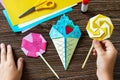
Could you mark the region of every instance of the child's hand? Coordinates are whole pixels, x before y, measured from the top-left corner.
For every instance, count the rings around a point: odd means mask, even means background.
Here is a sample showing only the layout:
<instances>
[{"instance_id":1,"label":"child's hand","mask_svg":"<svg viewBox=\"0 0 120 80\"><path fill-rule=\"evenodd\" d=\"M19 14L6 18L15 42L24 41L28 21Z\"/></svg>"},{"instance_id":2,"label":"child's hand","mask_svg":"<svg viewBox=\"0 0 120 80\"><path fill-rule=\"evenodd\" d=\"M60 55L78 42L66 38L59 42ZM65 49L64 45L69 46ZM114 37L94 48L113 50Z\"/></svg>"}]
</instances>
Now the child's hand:
<instances>
[{"instance_id":1,"label":"child's hand","mask_svg":"<svg viewBox=\"0 0 120 80\"><path fill-rule=\"evenodd\" d=\"M114 66L117 54L117 51L113 45L109 40L105 40L100 42L96 40L93 40L93 45L95 49L93 50L93 54L96 54L97 56L97 72L98 80L113 80L113 74Z\"/></svg>"},{"instance_id":2,"label":"child's hand","mask_svg":"<svg viewBox=\"0 0 120 80\"><path fill-rule=\"evenodd\" d=\"M5 44L2 43L0 46L1 50L1 54L0 58L1 56L0 60L1 58L0 63L0 80L20 80L22 74L23 64L23 58L19 58L17 62L17 67L15 64L13 56L12 49L10 45L7 46L7 51L5 45Z\"/></svg>"}]
</instances>

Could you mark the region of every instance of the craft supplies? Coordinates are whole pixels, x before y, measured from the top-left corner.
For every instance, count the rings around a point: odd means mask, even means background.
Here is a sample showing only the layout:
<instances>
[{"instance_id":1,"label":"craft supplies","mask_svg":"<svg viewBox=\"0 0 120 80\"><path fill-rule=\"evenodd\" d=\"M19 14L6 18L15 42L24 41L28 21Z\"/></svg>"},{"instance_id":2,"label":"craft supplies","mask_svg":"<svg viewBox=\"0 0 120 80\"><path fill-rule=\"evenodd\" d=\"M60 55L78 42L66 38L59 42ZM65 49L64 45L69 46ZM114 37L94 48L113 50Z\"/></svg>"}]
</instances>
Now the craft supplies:
<instances>
[{"instance_id":1,"label":"craft supplies","mask_svg":"<svg viewBox=\"0 0 120 80\"><path fill-rule=\"evenodd\" d=\"M82 0L66 0L62 1L60 0L36 0L38 1L34 0L25 0L21 1L17 0L3 0L3 3L2 3L4 6L5 10L3 10L3 12L10 26L14 33L15 32L25 32L31 29L44 22L54 18L58 16L69 12L72 11L72 7L76 5L82 1ZM29 10L31 11L24 14L24 12L30 9L31 8L33 9ZM36 6L37 6L36 10L38 11L33 11L36 9L31 7ZM46 3L48 2L50 3L46 4L43 3ZM42 6L42 9L40 9L41 7ZM46 7L43 8L43 6L44 6ZM47 5L48 5L50 6L48 7ZM52 4L51 6L49 5ZM18 18L21 17L23 18ZM29 5L28 3L29 1ZM40 5L37 5L38 4ZM25 15L22 15L23 14ZM23 16L25 17L22 17Z\"/></svg>"},{"instance_id":2,"label":"craft supplies","mask_svg":"<svg viewBox=\"0 0 120 80\"><path fill-rule=\"evenodd\" d=\"M31 8L19 16L19 18L21 18L35 11L37 11L45 9L51 9L55 7L55 2L51 0L45 0L41 1L41 0L40 1L38 0L36 4Z\"/></svg>"},{"instance_id":3,"label":"craft supplies","mask_svg":"<svg viewBox=\"0 0 120 80\"><path fill-rule=\"evenodd\" d=\"M87 13L88 7L89 0L83 0L81 6L81 12L85 13L86 11Z\"/></svg>"}]
</instances>

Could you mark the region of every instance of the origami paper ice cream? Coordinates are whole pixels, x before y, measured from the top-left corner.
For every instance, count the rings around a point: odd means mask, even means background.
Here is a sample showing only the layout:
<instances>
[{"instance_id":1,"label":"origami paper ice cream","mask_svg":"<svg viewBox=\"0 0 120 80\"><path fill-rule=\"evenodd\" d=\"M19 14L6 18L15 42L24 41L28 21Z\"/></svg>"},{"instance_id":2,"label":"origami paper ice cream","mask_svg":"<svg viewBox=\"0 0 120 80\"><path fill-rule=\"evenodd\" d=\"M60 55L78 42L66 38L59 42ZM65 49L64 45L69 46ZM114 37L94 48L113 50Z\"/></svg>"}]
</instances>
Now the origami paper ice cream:
<instances>
[{"instance_id":1,"label":"origami paper ice cream","mask_svg":"<svg viewBox=\"0 0 120 80\"><path fill-rule=\"evenodd\" d=\"M74 24L71 19L70 21L68 17L69 16L64 15L59 19L61 20L58 20L56 24L52 26L50 33L49 33L52 40L54 44L56 49L57 49L58 54L60 58L65 70L67 70L69 64L75 49L77 45L78 41L81 36L81 32L79 28L79 26L75 25Z\"/></svg>"},{"instance_id":2,"label":"origami paper ice cream","mask_svg":"<svg viewBox=\"0 0 120 80\"><path fill-rule=\"evenodd\" d=\"M100 41L105 39L110 38L110 37L112 34L114 27L109 17L99 14L94 17L90 18L89 22L88 23L86 28L89 36L90 38L95 39ZM90 49L84 62L82 66L82 68L84 68L87 61L93 48L93 44Z\"/></svg>"},{"instance_id":3,"label":"origami paper ice cream","mask_svg":"<svg viewBox=\"0 0 120 80\"><path fill-rule=\"evenodd\" d=\"M98 15L90 19L88 23L86 28L90 38L99 40L103 40L109 38L112 34L114 27L109 17L99 14Z\"/></svg>"}]
</instances>

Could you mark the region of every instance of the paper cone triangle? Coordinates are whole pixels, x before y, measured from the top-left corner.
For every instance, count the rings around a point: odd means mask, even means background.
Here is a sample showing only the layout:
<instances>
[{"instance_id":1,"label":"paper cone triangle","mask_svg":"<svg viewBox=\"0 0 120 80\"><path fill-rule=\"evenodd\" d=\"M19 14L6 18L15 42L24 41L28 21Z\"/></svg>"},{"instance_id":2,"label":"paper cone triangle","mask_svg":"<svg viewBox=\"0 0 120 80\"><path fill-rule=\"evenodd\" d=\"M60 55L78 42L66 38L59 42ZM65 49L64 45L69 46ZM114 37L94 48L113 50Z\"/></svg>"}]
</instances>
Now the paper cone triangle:
<instances>
[{"instance_id":1,"label":"paper cone triangle","mask_svg":"<svg viewBox=\"0 0 120 80\"><path fill-rule=\"evenodd\" d=\"M67 38L65 42L65 39L64 38L61 38L57 39L52 39L53 42L57 51L61 61L63 65L65 70L67 70L68 67L70 62L75 49L77 45L79 39L77 38ZM66 42L66 44L64 43ZM66 47L65 48L65 46L66 46Z\"/></svg>"},{"instance_id":2,"label":"paper cone triangle","mask_svg":"<svg viewBox=\"0 0 120 80\"><path fill-rule=\"evenodd\" d=\"M72 57L75 49L77 45L79 39L77 38L67 38L67 42L66 47L67 45L66 50L66 65L65 69L66 71L68 67Z\"/></svg>"},{"instance_id":3,"label":"paper cone triangle","mask_svg":"<svg viewBox=\"0 0 120 80\"><path fill-rule=\"evenodd\" d=\"M65 69L65 42L64 38L59 38L57 39L52 39L53 42L57 51L61 61Z\"/></svg>"}]
</instances>

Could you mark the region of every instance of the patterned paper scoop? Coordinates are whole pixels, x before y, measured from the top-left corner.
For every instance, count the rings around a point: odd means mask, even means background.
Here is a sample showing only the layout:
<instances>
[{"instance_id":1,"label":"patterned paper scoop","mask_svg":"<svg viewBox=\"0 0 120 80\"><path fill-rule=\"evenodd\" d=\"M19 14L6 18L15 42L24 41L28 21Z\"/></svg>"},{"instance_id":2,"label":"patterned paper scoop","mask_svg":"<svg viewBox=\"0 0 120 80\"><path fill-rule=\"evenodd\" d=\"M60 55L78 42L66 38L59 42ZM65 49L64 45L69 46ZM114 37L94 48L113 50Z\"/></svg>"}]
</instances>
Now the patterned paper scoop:
<instances>
[{"instance_id":1,"label":"patterned paper scoop","mask_svg":"<svg viewBox=\"0 0 120 80\"><path fill-rule=\"evenodd\" d=\"M93 39L100 40L98 41L104 40L108 38L110 38L110 37L112 34L114 27L112 23L110 18L106 16L99 14L98 15L90 19L88 23L86 28L88 33L89 37ZM84 68L87 61L93 48L93 45L92 45L86 58L82 66L82 68Z\"/></svg>"},{"instance_id":2,"label":"patterned paper scoop","mask_svg":"<svg viewBox=\"0 0 120 80\"><path fill-rule=\"evenodd\" d=\"M40 56L50 69L58 79L59 79L58 75L56 73L48 63L42 55L44 52L45 54L47 42L46 41L42 35L40 34L35 33L31 33L29 34L22 39L22 43L21 48L25 54L27 56L36 58L36 57Z\"/></svg>"}]
</instances>

